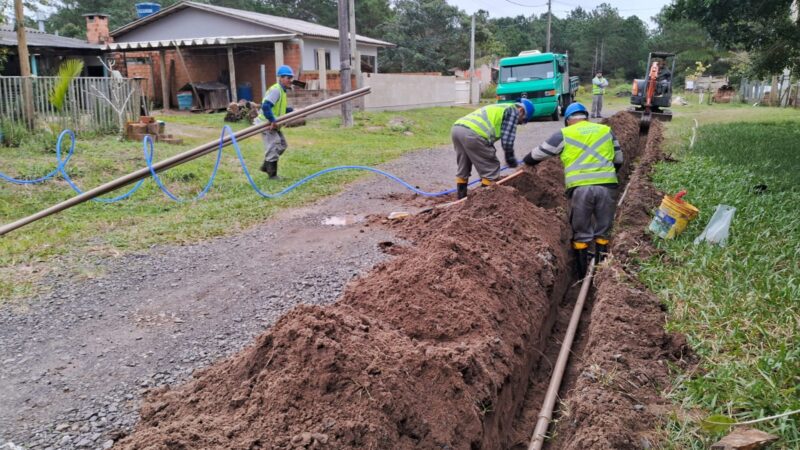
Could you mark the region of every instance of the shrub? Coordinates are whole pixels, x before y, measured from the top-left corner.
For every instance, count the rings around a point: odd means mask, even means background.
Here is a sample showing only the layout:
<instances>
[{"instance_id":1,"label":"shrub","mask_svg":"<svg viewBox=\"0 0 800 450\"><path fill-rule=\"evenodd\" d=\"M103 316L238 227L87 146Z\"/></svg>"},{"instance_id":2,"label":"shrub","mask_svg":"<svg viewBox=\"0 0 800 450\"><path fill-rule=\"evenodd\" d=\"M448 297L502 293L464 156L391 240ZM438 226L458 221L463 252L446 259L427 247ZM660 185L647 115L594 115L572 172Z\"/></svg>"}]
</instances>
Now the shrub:
<instances>
[{"instance_id":1,"label":"shrub","mask_svg":"<svg viewBox=\"0 0 800 450\"><path fill-rule=\"evenodd\" d=\"M0 130L2 130L2 145L10 147L17 147L21 145L23 141L29 134L24 124L22 123L10 120L0 121Z\"/></svg>"}]
</instances>

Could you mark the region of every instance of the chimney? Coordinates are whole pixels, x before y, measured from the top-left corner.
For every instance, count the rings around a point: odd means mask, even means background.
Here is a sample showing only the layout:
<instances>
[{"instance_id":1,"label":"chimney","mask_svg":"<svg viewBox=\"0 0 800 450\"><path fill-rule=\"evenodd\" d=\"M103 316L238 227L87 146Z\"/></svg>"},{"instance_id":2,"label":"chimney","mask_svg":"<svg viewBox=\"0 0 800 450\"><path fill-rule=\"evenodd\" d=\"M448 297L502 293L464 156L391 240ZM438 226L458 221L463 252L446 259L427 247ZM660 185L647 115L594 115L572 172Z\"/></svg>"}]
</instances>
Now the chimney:
<instances>
[{"instance_id":1,"label":"chimney","mask_svg":"<svg viewBox=\"0 0 800 450\"><path fill-rule=\"evenodd\" d=\"M113 42L113 40L110 36L108 21L109 16L107 14L95 13L90 14L83 14L86 18L87 36L87 42L94 44L104 44Z\"/></svg>"}]
</instances>

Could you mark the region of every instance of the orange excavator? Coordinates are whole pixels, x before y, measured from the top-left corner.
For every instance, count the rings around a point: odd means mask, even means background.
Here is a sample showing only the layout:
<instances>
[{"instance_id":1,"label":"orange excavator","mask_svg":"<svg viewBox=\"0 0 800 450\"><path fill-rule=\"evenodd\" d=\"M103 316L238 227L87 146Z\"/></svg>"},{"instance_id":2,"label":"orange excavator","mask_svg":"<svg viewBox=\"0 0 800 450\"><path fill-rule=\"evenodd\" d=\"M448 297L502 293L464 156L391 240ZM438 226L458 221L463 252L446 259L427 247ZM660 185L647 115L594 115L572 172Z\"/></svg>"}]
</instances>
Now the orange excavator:
<instances>
[{"instance_id":1,"label":"orange excavator","mask_svg":"<svg viewBox=\"0 0 800 450\"><path fill-rule=\"evenodd\" d=\"M671 106L672 88L672 76L675 64L675 54L662 52L651 52L648 57L648 73L646 79L634 79L631 94L631 104L635 106L629 110L640 118L640 128L644 131L648 130L652 119L671 122L672 112L664 108ZM671 68L667 67L668 62L671 62Z\"/></svg>"}]
</instances>

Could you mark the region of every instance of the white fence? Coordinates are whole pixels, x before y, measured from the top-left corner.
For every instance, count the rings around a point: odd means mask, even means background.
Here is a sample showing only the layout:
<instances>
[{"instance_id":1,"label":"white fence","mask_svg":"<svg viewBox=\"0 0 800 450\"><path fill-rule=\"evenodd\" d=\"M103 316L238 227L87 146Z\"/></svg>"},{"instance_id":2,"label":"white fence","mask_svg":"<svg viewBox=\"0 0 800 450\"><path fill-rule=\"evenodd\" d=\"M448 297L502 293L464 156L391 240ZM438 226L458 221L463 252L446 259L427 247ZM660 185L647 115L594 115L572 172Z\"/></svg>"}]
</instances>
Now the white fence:
<instances>
[{"instance_id":1,"label":"white fence","mask_svg":"<svg viewBox=\"0 0 800 450\"><path fill-rule=\"evenodd\" d=\"M451 106L457 104L456 79L452 76L447 76L404 74L370 74L363 75L363 85L372 87L372 92L364 98L364 106L366 110L398 110L439 106Z\"/></svg>"},{"instance_id":2,"label":"white fence","mask_svg":"<svg viewBox=\"0 0 800 450\"><path fill-rule=\"evenodd\" d=\"M115 130L119 124L118 116L110 104L99 97L104 96L112 100L116 95L120 101L130 97L125 108L128 120L135 120L139 115L141 103L141 88L138 81L130 79L116 79L97 77L83 77L74 79L70 85L62 111L57 109L50 103L49 96L57 82L58 77L29 77L33 91L33 102L34 116L36 120L56 124L62 128L70 128L80 131L98 131ZM22 121L24 117L22 98L23 77L0 77L0 116L3 120Z\"/></svg>"}]
</instances>

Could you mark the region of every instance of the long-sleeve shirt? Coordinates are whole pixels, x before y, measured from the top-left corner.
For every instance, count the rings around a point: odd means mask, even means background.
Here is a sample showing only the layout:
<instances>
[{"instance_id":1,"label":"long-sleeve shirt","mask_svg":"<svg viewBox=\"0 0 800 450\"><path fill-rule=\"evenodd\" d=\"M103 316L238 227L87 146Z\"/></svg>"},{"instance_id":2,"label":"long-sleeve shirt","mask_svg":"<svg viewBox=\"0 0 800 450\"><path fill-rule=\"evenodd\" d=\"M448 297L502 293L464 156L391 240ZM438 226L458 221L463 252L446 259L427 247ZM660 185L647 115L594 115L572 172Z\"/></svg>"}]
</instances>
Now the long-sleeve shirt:
<instances>
[{"instance_id":1,"label":"long-sleeve shirt","mask_svg":"<svg viewBox=\"0 0 800 450\"><path fill-rule=\"evenodd\" d=\"M562 131L560 130L551 135L550 137L535 148L524 158L524 162L529 165L534 165L547 158L560 155L564 148L564 137ZM617 139L612 132L612 139L614 150L614 157L613 164L617 167L621 166L624 161L623 153L620 145Z\"/></svg>"},{"instance_id":2,"label":"long-sleeve shirt","mask_svg":"<svg viewBox=\"0 0 800 450\"><path fill-rule=\"evenodd\" d=\"M267 92L265 101L262 104L262 110L264 115L268 120L270 122L274 122L278 119L273 115L272 109L276 103L280 100L281 93L276 89L272 89ZM293 111L293 108L287 106L286 111L288 113ZM286 90L283 86L279 87L286 92Z\"/></svg>"},{"instance_id":3,"label":"long-sleeve shirt","mask_svg":"<svg viewBox=\"0 0 800 450\"><path fill-rule=\"evenodd\" d=\"M519 119L519 111L517 107L509 107L504 111L501 126L501 135L500 133L501 146L506 154L513 154L517 127Z\"/></svg>"}]
</instances>

